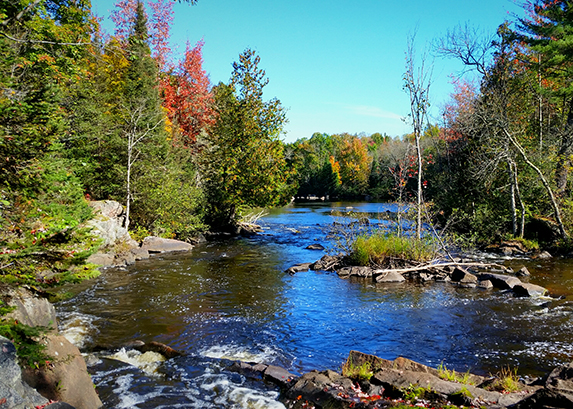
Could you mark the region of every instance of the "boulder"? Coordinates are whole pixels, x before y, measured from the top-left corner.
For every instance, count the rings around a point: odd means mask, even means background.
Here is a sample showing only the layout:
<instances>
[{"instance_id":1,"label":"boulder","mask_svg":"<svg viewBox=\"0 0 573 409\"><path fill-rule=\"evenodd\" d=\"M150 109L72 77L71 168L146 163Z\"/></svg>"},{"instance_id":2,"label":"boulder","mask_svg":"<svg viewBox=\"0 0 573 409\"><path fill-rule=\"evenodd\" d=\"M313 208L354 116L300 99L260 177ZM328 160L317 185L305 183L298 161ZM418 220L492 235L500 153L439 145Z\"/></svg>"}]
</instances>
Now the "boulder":
<instances>
[{"instance_id":1,"label":"boulder","mask_svg":"<svg viewBox=\"0 0 573 409\"><path fill-rule=\"evenodd\" d=\"M517 278L512 276L500 274L486 273L481 273L479 276L479 280L482 281L487 280L491 281L493 285L497 288L504 289L513 289L514 286L523 282Z\"/></svg>"},{"instance_id":2,"label":"boulder","mask_svg":"<svg viewBox=\"0 0 573 409\"><path fill-rule=\"evenodd\" d=\"M489 280L482 280L484 281L480 281L478 285L479 288L488 290L493 288L493 285L491 281Z\"/></svg>"},{"instance_id":3,"label":"boulder","mask_svg":"<svg viewBox=\"0 0 573 409\"><path fill-rule=\"evenodd\" d=\"M112 247L122 243L131 248L138 247L138 243L131 238L128 231L123 226L125 219L123 208L120 203L113 201L105 200L107 201L99 201L89 202L90 207L94 208L95 217L87 222L86 226L92 228L92 233L98 236L103 240L102 247Z\"/></svg>"},{"instance_id":4,"label":"boulder","mask_svg":"<svg viewBox=\"0 0 573 409\"><path fill-rule=\"evenodd\" d=\"M379 283L400 283L406 281L406 280L400 273L393 271L386 271L388 272L379 273L379 275L376 271L375 281Z\"/></svg>"},{"instance_id":5,"label":"boulder","mask_svg":"<svg viewBox=\"0 0 573 409\"><path fill-rule=\"evenodd\" d=\"M147 236L143 241L141 248L148 251L150 253L158 253L178 251L188 251L192 250L194 246L188 243L177 240L171 239L162 238L153 236Z\"/></svg>"},{"instance_id":6,"label":"boulder","mask_svg":"<svg viewBox=\"0 0 573 409\"><path fill-rule=\"evenodd\" d=\"M513 291L517 296L534 297L541 296L545 295L548 291L547 289L541 286L529 283L521 283L517 284L513 287Z\"/></svg>"},{"instance_id":7,"label":"boulder","mask_svg":"<svg viewBox=\"0 0 573 409\"><path fill-rule=\"evenodd\" d=\"M342 257L338 256L324 255L321 259L312 264L310 268L315 271L321 270L324 271L333 271L337 268L341 266L342 262Z\"/></svg>"},{"instance_id":8,"label":"boulder","mask_svg":"<svg viewBox=\"0 0 573 409\"><path fill-rule=\"evenodd\" d=\"M353 276L356 277L368 278L373 276L373 270L369 267L356 266L352 267L345 267L337 270L338 277L345 278Z\"/></svg>"},{"instance_id":9,"label":"boulder","mask_svg":"<svg viewBox=\"0 0 573 409\"><path fill-rule=\"evenodd\" d=\"M462 268L456 267L458 268L455 268L451 276L452 281L453 281L465 284L476 284L478 281L478 277L473 274L469 273L469 272Z\"/></svg>"},{"instance_id":10,"label":"boulder","mask_svg":"<svg viewBox=\"0 0 573 409\"><path fill-rule=\"evenodd\" d=\"M104 268L114 266L115 253L111 252L107 253L98 253L100 252L90 255L86 261L88 263L95 264L99 266Z\"/></svg>"},{"instance_id":11,"label":"boulder","mask_svg":"<svg viewBox=\"0 0 573 409\"><path fill-rule=\"evenodd\" d=\"M536 259L548 259L552 258L552 256L549 252L545 251L542 252L534 257Z\"/></svg>"},{"instance_id":12,"label":"boulder","mask_svg":"<svg viewBox=\"0 0 573 409\"><path fill-rule=\"evenodd\" d=\"M43 341L46 345L45 353L55 359L49 365L35 369L27 368L23 371L23 377L25 381L42 395L51 400L66 402L78 409L95 409L103 406L95 390L83 357L78 349L63 336L51 334Z\"/></svg>"},{"instance_id":13,"label":"boulder","mask_svg":"<svg viewBox=\"0 0 573 409\"><path fill-rule=\"evenodd\" d=\"M272 365L268 365L263 372L263 379L274 383L278 385L283 388L287 387L293 380L297 378L296 376L284 369L280 367Z\"/></svg>"},{"instance_id":14,"label":"boulder","mask_svg":"<svg viewBox=\"0 0 573 409\"><path fill-rule=\"evenodd\" d=\"M6 338L0 336L0 408L5 408L22 409L44 405L49 401L41 395L22 380L22 373L17 361L15 345Z\"/></svg>"},{"instance_id":15,"label":"boulder","mask_svg":"<svg viewBox=\"0 0 573 409\"><path fill-rule=\"evenodd\" d=\"M517 271L516 275L519 277L527 277L531 276L531 274L527 268L528 267L523 266L520 270Z\"/></svg>"},{"instance_id":16,"label":"boulder","mask_svg":"<svg viewBox=\"0 0 573 409\"><path fill-rule=\"evenodd\" d=\"M305 272L309 270L312 264L313 263L301 263L294 265L287 269L285 272L292 275L299 272Z\"/></svg>"},{"instance_id":17,"label":"boulder","mask_svg":"<svg viewBox=\"0 0 573 409\"><path fill-rule=\"evenodd\" d=\"M57 330L57 320L54 306L46 299L38 296L22 287L11 290L4 296L7 300L8 306L15 306L17 309L9 313L6 317L15 319L24 324L32 327L39 326Z\"/></svg>"},{"instance_id":18,"label":"boulder","mask_svg":"<svg viewBox=\"0 0 573 409\"><path fill-rule=\"evenodd\" d=\"M148 251L145 249L138 247L137 248L133 248L131 249L131 253L133 254L135 261L146 260L144 259L149 259L150 256Z\"/></svg>"}]
</instances>

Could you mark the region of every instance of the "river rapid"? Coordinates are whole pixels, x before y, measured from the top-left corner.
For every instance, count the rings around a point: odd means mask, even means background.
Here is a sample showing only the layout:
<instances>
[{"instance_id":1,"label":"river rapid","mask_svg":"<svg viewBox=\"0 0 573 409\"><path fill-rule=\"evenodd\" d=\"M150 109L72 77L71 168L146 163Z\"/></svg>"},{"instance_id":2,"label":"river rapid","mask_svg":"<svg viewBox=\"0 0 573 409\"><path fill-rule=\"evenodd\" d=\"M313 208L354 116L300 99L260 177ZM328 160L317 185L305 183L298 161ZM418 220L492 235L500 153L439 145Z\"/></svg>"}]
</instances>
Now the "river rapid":
<instances>
[{"instance_id":1,"label":"river rapid","mask_svg":"<svg viewBox=\"0 0 573 409\"><path fill-rule=\"evenodd\" d=\"M573 262L562 259L538 260L501 260L514 269L526 265L532 273L531 282L548 288L552 298L516 298L510 293L497 290L463 289L444 283L413 283L386 285L357 280L342 280L334 273L312 271L290 275L283 273L290 265L318 260L326 252L304 249L310 244L319 243L330 249L334 246L331 233L333 222L344 222L344 218L333 216L332 211L348 212L348 208L369 214L371 222L377 222L376 214L395 209L391 204L360 203L295 204L273 211L258 222L265 230L257 236L204 243L189 253L159 255L126 268L105 270L99 278L75 288L75 297L56 305L61 331L77 345L88 350L103 346L105 351L86 355L89 369L105 408L284 408L275 387L227 370L232 360L276 364L298 374L314 369L339 369L351 349L390 359L403 356L433 367L443 363L449 368L481 374L495 373L503 366L515 367L521 375L537 376L573 358ZM138 340L162 342L187 354L164 362L156 354L107 349Z\"/></svg>"}]
</instances>

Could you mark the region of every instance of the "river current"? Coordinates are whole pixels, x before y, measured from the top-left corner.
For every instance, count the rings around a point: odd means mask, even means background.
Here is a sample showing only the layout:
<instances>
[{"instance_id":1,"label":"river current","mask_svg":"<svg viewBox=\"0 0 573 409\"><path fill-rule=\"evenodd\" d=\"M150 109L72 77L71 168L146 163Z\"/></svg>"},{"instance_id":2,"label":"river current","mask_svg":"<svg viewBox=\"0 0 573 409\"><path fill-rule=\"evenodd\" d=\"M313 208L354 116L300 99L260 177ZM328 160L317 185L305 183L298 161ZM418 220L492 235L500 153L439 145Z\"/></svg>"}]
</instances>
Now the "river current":
<instances>
[{"instance_id":1,"label":"river current","mask_svg":"<svg viewBox=\"0 0 573 409\"><path fill-rule=\"evenodd\" d=\"M87 354L88 369L106 408L283 408L276 388L256 379L250 379L227 369L233 360L280 365L297 375L313 369L338 369L352 349L390 359L403 356L434 367L442 363L448 368L482 374L494 373L504 366L516 368L521 375L537 376L573 358L573 263L562 259L538 260L499 260L515 268L526 265L532 273L531 282L549 288L552 297L534 298L516 298L510 293L497 290L464 289L443 283L376 284L365 281L340 279L335 273L310 271L291 275L283 273L290 265L318 260L326 252L305 249L309 244L319 243L333 249L332 222L343 222L332 211L346 212L350 209L368 214L374 224L377 214L394 209L393 205L369 203L314 203L293 205L275 210L258 221L265 231L257 236L204 243L189 253L159 255L126 268L105 270L100 277L75 289L74 297L57 305L61 331L82 349L105 351ZM135 340L158 341L185 352L185 356L163 361L152 353L144 354L117 348Z\"/></svg>"}]
</instances>

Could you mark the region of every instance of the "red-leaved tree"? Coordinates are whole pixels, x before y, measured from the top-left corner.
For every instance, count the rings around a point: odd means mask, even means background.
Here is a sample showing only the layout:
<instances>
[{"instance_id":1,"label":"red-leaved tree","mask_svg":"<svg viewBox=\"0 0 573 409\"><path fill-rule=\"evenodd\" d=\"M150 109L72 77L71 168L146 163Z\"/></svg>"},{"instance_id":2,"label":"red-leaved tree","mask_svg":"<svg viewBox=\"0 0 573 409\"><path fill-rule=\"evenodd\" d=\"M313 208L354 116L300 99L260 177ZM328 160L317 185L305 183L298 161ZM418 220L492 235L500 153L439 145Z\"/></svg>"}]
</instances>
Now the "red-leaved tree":
<instances>
[{"instance_id":1,"label":"red-leaved tree","mask_svg":"<svg viewBox=\"0 0 573 409\"><path fill-rule=\"evenodd\" d=\"M152 56L157 62L159 69L162 70L170 68L169 65L169 57L171 50L169 46L170 28L173 21L173 2L169 0L156 0L155 2L150 0L148 4L152 11L152 16L149 29L150 37L150 43L152 50Z\"/></svg>"},{"instance_id":2,"label":"red-leaved tree","mask_svg":"<svg viewBox=\"0 0 573 409\"><path fill-rule=\"evenodd\" d=\"M174 143L180 143L184 146L189 147L193 145L201 132L214 124L216 120L216 114L213 106L214 101L209 79L205 71L202 67L203 60L202 55L202 48L205 43L201 40L192 49L189 43L187 45L184 57L173 71L172 75L165 76L161 82L164 99L163 105L167 110L167 115L173 126L173 137Z\"/></svg>"}]
</instances>

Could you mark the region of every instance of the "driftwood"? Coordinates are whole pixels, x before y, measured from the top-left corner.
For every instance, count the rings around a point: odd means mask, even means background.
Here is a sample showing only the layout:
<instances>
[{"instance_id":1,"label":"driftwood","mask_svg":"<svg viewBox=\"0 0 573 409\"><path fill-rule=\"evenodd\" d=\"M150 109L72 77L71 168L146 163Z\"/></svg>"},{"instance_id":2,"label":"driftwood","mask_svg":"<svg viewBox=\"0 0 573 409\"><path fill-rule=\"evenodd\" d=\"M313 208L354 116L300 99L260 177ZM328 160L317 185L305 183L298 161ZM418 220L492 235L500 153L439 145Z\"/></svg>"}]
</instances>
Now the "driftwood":
<instances>
[{"instance_id":1,"label":"driftwood","mask_svg":"<svg viewBox=\"0 0 573 409\"><path fill-rule=\"evenodd\" d=\"M506 269L503 265L492 263L473 262L469 263L459 262L447 262L449 263L424 264L414 267L399 269L385 269L375 270L375 274L381 274L391 272L396 272L401 274L419 271L427 270L433 268L440 268L452 266L459 267L474 267L472 266L490 267L494 266L502 269Z\"/></svg>"}]
</instances>

